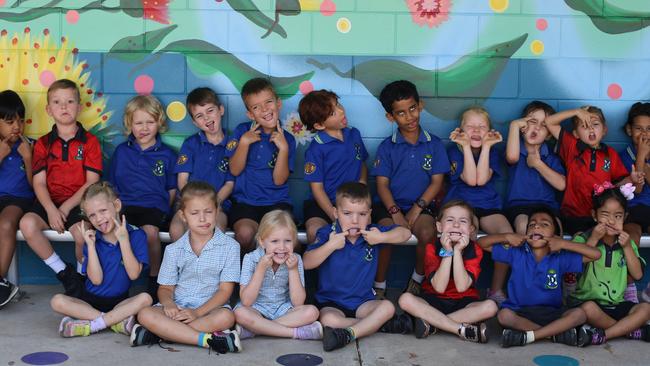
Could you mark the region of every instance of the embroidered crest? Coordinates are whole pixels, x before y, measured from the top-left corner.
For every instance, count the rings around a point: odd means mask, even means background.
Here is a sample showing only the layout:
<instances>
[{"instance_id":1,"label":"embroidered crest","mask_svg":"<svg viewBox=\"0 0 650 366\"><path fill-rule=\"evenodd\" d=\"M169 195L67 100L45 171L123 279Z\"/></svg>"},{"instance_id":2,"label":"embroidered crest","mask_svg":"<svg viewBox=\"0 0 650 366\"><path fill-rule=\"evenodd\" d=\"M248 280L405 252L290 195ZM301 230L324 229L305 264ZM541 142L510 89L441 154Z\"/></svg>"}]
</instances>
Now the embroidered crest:
<instances>
[{"instance_id":1,"label":"embroidered crest","mask_svg":"<svg viewBox=\"0 0 650 366\"><path fill-rule=\"evenodd\" d=\"M358 160L362 160L361 155L361 145L357 143L356 143L354 147L355 149L355 158Z\"/></svg>"},{"instance_id":2,"label":"embroidered crest","mask_svg":"<svg viewBox=\"0 0 650 366\"><path fill-rule=\"evenodd\" d=\"M545 287L548 289L554 289L558 288L559 283L558 279L558 275L556 271L553 269L549 269L546 276L547 276L547 281Z\"/></svg>"},{"instance_id":3,"label":"embroidered crest","mask_svg":"<svg viewBox=\"0 0 650 366\"><path fill-rule=\"evenodd\" d=\"M452 175L456 174L457 167L457 163L456 161L452 161L450 165L450 175Z\"/></svg>"},{"instance_id":4,"label":"embroidered crest","mask_svg":"<svg viewBox=\"0 0 650 366\"><path fill-rule=\"evenodd\" d=\"M229 167L229 159L228 157L224 157L220 162L218 165L218 170L224 173L225 173L228 171Z\"/></svg>"},{"instance_id":5,"label":"embroidered crest","mask_svg":"<svg viewBox=\"0 0 650 366\"><path fill-rule=\"evenodd\" d=\"M626 261L624 256L623 255L620 259L618 264L619 268L623 268L626 267Z\"/></svg>"},{"instance_id":6,"label":"embroidered crest","mask_svg":"<svg viewBox=\"0 0 650 366\"><path fill-rule=\"evenodd\" d=\"M422 168L427 171L432 169L432 155L428 154L425 154L423 163Z\"/></svg>"},{"instance_id":7,"label":"embroidered crest","mask_svg":"<svg viewBox=\"0 0 650 366\"><path fill-rule=\"evenodd\" d=\"M371 248L371 246L367 244L365 248L366 250L366 254L364 258L365 260L369 262L373 260L372 246Z\"/></svg>"},{"instance_id":8,"label":"embroidered crest","mask_svg":"<svg viewBox=\"0 0 650 366\"><path fill-rule=\"evenodd\" d=\"M271 160L268 162L268 166L271 168L274 168L276 164L277 161L278 151L275 151L272 156Z\"/></svg>"},{"instance_id":9,"label":"embroidered crest","mask_svg":"<svg viewBox=\"0 0 650 366\"><path fill-rule=\"evenodd\" d=\"M156 176L163 176L165 172L163 160L157 160L152 170L153 174Z\"/></svg>"},{"instance_id":10,"label":"embroidered crest","mask_svg":"<svg viewBox=\"0 0 650 366\"><path fill-rule=\"evenodd\" d=\"M185 164L188 160L188 159L187 155L183 154L180 154L177 161L177 165L181 165Z\"/></svg>"},{"instance_id":11,"label":"embroidered crest","mask_svg":"<svg viewBox=\"0 0 650 366\"><path fill-rule=\"evenodd\" d=\"M230 151L234 150L237 146L238 145L238 141L233 139L228 142L226 146L226 149Z\"/></svg>"},{"instance_id":12,"label":"embroidered crest","mask_svg":"<svg viewBox=\"0 0 650 366\"><path fill-rule=\"evenodd\" d=\"M315 172L316 168L316 166L314 163L308 162L304 164L304 173L307 175L309 175Z\"/></svg>"},{"instance_id":13,"label":"embroidered crest","mask_svg":"<svg viewBox=\"0 0 650 366\"><path fill-rule=\"evenodd\" d=\"M611 165L611 160L609 158L605 158L604 160L603 167L603 171L608 172L609 172Z\"/></svg>"},{"instance_id":14,"label":"embroidered crest","mask_svg":"<svg viewBox=\"0 0 650 366\"><path fill-rule=\"evenodd\" d=\"M75 155L74 159L77 160L83 160L83 145L79 145L77 149L76 155Z\"/></svg>"}]
</instances>

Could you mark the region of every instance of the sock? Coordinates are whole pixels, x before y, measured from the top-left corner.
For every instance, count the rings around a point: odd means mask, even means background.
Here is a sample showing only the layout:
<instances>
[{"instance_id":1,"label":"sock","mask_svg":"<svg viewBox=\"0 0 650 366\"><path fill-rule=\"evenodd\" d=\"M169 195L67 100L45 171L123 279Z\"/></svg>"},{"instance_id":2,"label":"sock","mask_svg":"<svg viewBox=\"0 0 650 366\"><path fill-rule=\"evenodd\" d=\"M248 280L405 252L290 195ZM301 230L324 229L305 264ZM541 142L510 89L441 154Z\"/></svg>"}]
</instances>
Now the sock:
<instances>
[{"instance_id":1,"label":"sock","mask_svg":"<svg viewBox=\"0 0 650 366\"><path fill-rule=\"evenodd\" d=\"M534 331L526 331L526 343L529 344L534 342L535 340Z\"/></svg>"},{"instance_id":2,"label":"sock","mask_svg":"<svg viewBox=\"0 0 650 366\"><path fill-rule=\"evenodd\" d=\"M596 328L592 336L592 341L591 343L595 345L599 345L604 343L608 340L607 339L606 335L603 329L597 328Z\"/></svg>"},{"instance_id":3,"label":"sock","mask_svg":"<svg viewBox=\"0 0 650 366\"><path fill-rule=\"evenodd\" d=\"M631 339L640 340L643 336L642 331L640 328L630 332L627 336L627 338Z\"/></svg>"},{"instance_id":4,"label":"sock","mask_svg":"<svg viewBox=\"0 0 650 366\"><path fill-rule=\"evenodd\" d=\"M92 333L96 333L106 328L107 327L105 321L103 317L104 313L103 312L100 316L95 319L90 321L90 332Z\"/></svg>"},{"instance_id":5,"label":"sock","mask_svg":"<svg viewBox=\"0 0 650 366\"><path fill-rule=\"evenodd\" d=\"M44 260L45 264L49 266L55 273L59 273L65 269L66 265L56 253L53 253L50 257Z\"/></svg>"},{"instance_id":6,"label":"sock","mask_svg":"<svg viewBox=\"0 0 650 366\"><path fill-rule=\"evenodd\" d=\"M208 348L209 346L207 342L209 338L210 340L211 338L211 334L200 332L198 338L197 345L200 347L204 348Z\"/></svg>"},{"instance_id":7,"label":"sock","mask_svg":"<svg viewBox=\"0 0 650 366\"><path fill-rule=\"evenodd\" d=\"M383 282L374 282L373 288L374 287L380 289L386 289L387 284L386 281L381 281Z\"/></svg>"},{"instance_id":8,"label":"sock","mask_svg":"<svg viewBox=\"0 0 650 366\"><path fill-rule=\"evenodd\" d=\"M354 330L350 327L346 328L345 329L348 333L350 337L349 342L351 342L355 340L356 338Z\"/></svg>"},{"instance_id":9,"label":"sock","mask_svg":"<svg viewBox=\"0 0 650 366\"><path fill-rule=\"evenodd\" d=\"M76 270L78 273L82 273L83 271L83 264L80 262L76 262Z\"/></svg>"},{"instance_id":10,"label":"sock","mask_svg":"<svg viewBox=\"0 0 650 366\"><path fill-rule=\"evenodd\" d=\"M424 275L419 274L414 270L411 277L413 280L419 283L421 283L424 278Z\"/></svg>"}]
</instances>

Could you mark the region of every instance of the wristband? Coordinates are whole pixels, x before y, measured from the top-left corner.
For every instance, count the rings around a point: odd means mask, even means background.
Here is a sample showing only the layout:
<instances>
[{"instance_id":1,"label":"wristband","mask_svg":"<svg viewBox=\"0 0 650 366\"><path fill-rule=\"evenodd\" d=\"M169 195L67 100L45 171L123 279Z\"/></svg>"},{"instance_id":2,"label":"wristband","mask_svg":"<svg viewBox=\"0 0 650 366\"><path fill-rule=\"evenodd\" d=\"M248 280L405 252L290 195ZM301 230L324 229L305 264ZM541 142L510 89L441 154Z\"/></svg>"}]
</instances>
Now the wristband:
<instances>
[{"instance_id":1,"label":"wristband","mask_svg":"<svg viewBox=\"0 0 650 366\"><path fill-rule=\"evenodd\" d=\"M453 256L454 252L455 251L451 250L449 251L443 248L441 248L438 253L439 257L449 257Z\"/></svg>"},{"instance_id":2,"label":"wristband","mask_svg":"<svg viewBox=\"0 0 650 366\"><path fill-rule=\"evenodd\" d=\"M427 202L423 199L421 198L417 200L415 204L420 208L424 210L427 206Z\"/></svg>"},{"instance_id":3,"label":"wristband","mask_svg":"<svg viewBox=\"0 0 650 366\"><path fill-rule=\"evenodd\" d=\"M391 216L392 215L396 214L402 211L401 210L397 205L394 205L389 208L388 207L388 212Z\"/></svg>"}]
</instances>

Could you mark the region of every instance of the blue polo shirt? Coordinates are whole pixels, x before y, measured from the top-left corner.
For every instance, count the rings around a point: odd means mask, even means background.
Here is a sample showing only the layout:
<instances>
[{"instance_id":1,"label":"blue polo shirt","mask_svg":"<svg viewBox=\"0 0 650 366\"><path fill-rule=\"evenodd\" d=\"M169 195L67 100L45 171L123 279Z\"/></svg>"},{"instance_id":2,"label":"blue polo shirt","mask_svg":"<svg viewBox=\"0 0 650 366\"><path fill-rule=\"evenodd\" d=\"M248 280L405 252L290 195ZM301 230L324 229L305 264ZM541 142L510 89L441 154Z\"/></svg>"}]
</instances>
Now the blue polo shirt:
<instances>
[{"instance_id":1,"label":"blue polo shirt","mask_svg":"<svg viewBox=\"0 0 650 366\"><path fill-rule=\"evenodd\" d=\"M359 237L354 244L346 239L345 247L335 251L318 267L318 287L315 298L318 303L333 302L349 310L355 310L364 303L376 299L372 289L377 269L380 245L369 245L362 236ZM328 241L332 228L330 224L318 229L316 241L308 246L307 251L317 249ZM395 225L386 227L372 224L366 228L377 227L382 233L394 229ZM337 223L335 227L337 233L341 233L341 226Z\"/></svg>"},{"instance_id":2,"label":"blue polo shirt","mask_svg":"<svg viewBox=\"0 0 650 366\"><path fill-rule=\"evenodd\" d=\"M132 282L127 273L122 259L122 255L119 242L115 244L106 241L101 232L97 230L95 234L96 238L95 246L103 274L103 280L101 284L97 286L92 283L90 279L86 279L85 284L86 290L93 295L103 297L116 297L127 293ZM138 262L145 266L149 263L147 240L145 232L131 225L127 225L127 229L129 234L129 239L132 251ZM82 273L87 274L88 256L88 247L84 243L83 250L84 260L82 266Z\"/></svg>"},{"instance_id":3,"label":"blue polo shirt","mask_svg":"<svg viewBox=\"0 0 650 366\"><path fill-rule=\"evenodd\" d=\"M386 177L390 180L389 188L396 203L404 212L409 210L431 183L431 177L436 174L447 174L450 170L450 165L444 145L438 137L420 128L420 133L417 141L414 145L407 142L398 130L380 144L377 150L377 154L370 175Z\"/></svg>"},{"instance_id":4,"label":"blue polo shirt","mask_svg":"<svg viewBox=\"0 0 650 366\"><path fill-rule=\"evenodd\" d=\"M169 213L170 205L169 190L175 189L177 184L176 176L173 172L177 159L173 150L162 143L159 134L156 138L155 144L145 150L141 149L140 145L136 142L135 137L131 134L126 142L119 145L115 150L111 160L111 166L109 180L117 191L122 203L126 206L136 206L150 208L155 208L165 213Z\"/></svg>"},{"instance_id":5,"label":"blue polo shirt","mask_svg":"<svg viewBox=\"0 0 650 366\"><path fill-rule=\"evenodd\" d=\"M34 193L25 173L24 163L22 157L18 152L18 147L23 142L19 138L13 145L10 152L0 163L0 197L5 196L10 196L28 199L34 199Z\"/></svg>"},{"instance_id":6,"label":"blue polo shirt","mask_svg":"<svg viewBox=\"0 0 650 366\"><path fill-rule=\"evenodd\" d=\"M542 306L558 308L562 308L562 279L564 274L568 272L582 273L582 256L577 253L563 250L559 252L546 255L540 262L536 262L535 257L527 242L520 247L506 246L500 244L492 246L492 257L494 261L510 264L512 271L508 284L508 299L502 303L502 307L517 310L523 307Z\"/></svg>"},{"instance_id":7,"label":"blue polo shirt","mask_svg":"<svg viewBox=\"0 0 650 366\"><path fill-rule=\"evenodd\" d=\"M528 166L527 161L528 152L523 141L520 141L520 156L517 163L509 166L507 198L506 201L506 207L534 205L544 205L554 209L559 210L559 203L555 196L557 192L537 170ZM540 148L540 157L543 162L553 170L560 174L565 175L565 170L558 156L551 152L547 144L543 143Z\"/></svg>"},{"instance_id":8,"label":"blue polo shirt","mask_svg":"<svg viewBox=\"0 0 650 366\"><path fill-rule=\"evenodd\" d=\"M650 189L647 183L645 183L640 193L634 192L634 198L628 202L628 206L631 207L639 205L643 205L650 206ZM631 171L632 167L636 162L636 154L637 152L634 146L631 143L625 150L621 151L619 155L620 155L622 162L627 169ZM650 164L650 159L645 162Z\"/></svg>"},{"instance_id":9,"label":"blue polo shirt","mask_svg":"<svg viewBox=\"0 0 650 366\"><path fill-rule=\"evenodd\" d=\"M273 173L278 153L277 147L270 140L270 134L265 134L260 127L261 135L261 140L250 145L244 170L235 179L233 198L237 201L248 205L259 206L268 206L280 203L292 203L289 194L288 181L278 186L273 181ZM242 135L251 129L253 122L245 122L238 125L226 146L226 157L232 158ZM293 173L296 146L294 137L287 131L283 130L288 146L288 170Z\"/></svg>"},{"instance_id":10,"label":"blue polo shirt","mask_svg":"<svg viewBox=\"0 0 650 366\"><path fill-rule=\"evenodd\" d=\"M364 162L368 155L359 130L355 128L342 128L343 141L331 136L324 131L318 131L305 153L304 177L307 182L316 182L323 183L324 189L330 201L334 202L337 189L342 183L359 180ZM310 192L310 198L314 196Z\"/></svg>"},{"instance_id":11,"label":"blue polo shirt","mask_svg":"<svg viewBox=\"0 0 650 366\"><path fill-rule=\"evenodd\" d=\"M490 148L489 165L493 172L491 178L484 186L468 186L461 178L464 166L464 158L462 150L454 143L447 151L451 165L451 170L449 176L449 189L445 197L444 202L454 199L461 199L467 202L475 208L488 209L502 209L502 203L501 198L495 188L495 182L501 175L501 157L494 147ZM475 162L478 163L479 156L474 156Z\"/></svg>"}]
</instances>

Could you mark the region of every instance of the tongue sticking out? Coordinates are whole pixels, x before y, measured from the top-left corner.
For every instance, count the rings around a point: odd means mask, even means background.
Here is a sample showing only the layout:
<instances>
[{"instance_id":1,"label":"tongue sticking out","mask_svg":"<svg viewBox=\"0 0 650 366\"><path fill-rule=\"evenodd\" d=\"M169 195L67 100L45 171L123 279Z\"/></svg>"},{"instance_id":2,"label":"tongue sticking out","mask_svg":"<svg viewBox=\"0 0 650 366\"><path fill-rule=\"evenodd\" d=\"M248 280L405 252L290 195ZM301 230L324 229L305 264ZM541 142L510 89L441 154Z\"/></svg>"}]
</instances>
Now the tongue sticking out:
<instances>
[{"instance_id":1,"label":"tongue sticking out","mask_svg":"<svg viewBox=\"0 0 650 366\"><path fill-rule=\"evenodd\" d=\"M360 233L360 229L356 228L352 228L348 229L348 234L351 235L356 235Z\"/></svg>"}]
</instances>

